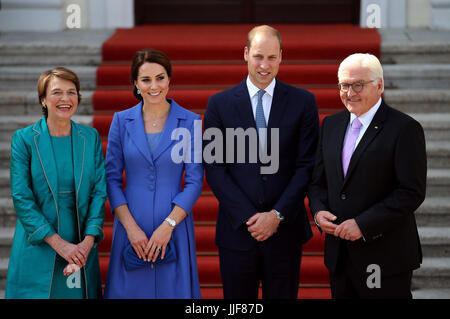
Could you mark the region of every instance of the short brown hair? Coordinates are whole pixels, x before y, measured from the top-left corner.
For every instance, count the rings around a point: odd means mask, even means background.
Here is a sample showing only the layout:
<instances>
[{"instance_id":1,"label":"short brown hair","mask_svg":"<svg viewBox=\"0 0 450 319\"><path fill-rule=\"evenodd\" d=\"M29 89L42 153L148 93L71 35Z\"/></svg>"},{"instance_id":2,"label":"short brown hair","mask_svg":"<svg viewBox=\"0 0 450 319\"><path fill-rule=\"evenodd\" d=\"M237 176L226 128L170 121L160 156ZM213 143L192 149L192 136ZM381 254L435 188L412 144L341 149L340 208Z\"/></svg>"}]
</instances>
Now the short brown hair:
<instances>
[{"instance_id":1,"label":"short brown hair","mask_svg":"<svg viewBox=\"0 0 450 319\"><path fill-rule=\"evenodd\" d=\"M164 67L165 71L166 71L169 78L171 78L172 72L172 68L171 63L167 55L160 51L155 49L142 49L144 50L137 51L134 56L131 67L130 78L131 82L133 85L133 93L136 98L142 101L142 96L137 93L137 89L134 83L138 77L139 69L145 62L152 63L156 63Z\"/></svg>"},{"instance_id":2,"label":"short brown hair","mask_svg":"<svg viewBox=\"0 0 450 319\"><path fill-rule=\"evenodd\" d=\"M274 36L278 39L280 47L280 52L282 48L282 40L281 35L278 30L268 25L261 25L255 27L248 33L247 40L247 47L250 51L250 47L254 37L258 32L263 32L268 33Z\"/></svg>"},{"instance_id":3,"label":"short brown hair","mask_svg":"<svg viewBox=\"0 0 450 319\"><path fill-rule=\"evenodd\" d=\"M82 102L81 101L80 86L80 82L78 77L76 73L64 67L55 67L55 68L43 72L40 76L38 82L38 90L39 104L43 105L42 104L42 99L46 96L47 90L49 84L51 79L55 77L70 81L75 85L78 97L78 103ZM48 111L47 107L42 106L42 112L45 117L48 117Z\"/></svg>"}]
</instances>

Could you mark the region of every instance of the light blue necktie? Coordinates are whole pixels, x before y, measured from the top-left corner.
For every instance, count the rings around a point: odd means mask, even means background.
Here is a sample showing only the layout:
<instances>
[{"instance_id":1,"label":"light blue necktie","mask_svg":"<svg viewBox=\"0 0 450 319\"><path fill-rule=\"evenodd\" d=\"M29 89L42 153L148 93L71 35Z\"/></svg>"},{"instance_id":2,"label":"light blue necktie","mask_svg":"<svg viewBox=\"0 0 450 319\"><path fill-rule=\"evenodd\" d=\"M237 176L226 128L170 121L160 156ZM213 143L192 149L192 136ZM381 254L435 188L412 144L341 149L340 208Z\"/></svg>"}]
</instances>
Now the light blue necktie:
<instances>
[{"instance_id":1,"label":"light blue necktie","mask_svg":"<svg viewBox=\"0 0 450 319\"><path fill-rule=\"evenodd\" d=\"M263 95L265 94L265 90L259 90L258 93L258 99L257 103L255 119L256 123L256 128L257 126L261 146L263 147L265 146L266 134L266 130L259 130L263 128L265 129L267 127L264 115L262 100Z\"/></svg>"}]
</instances>

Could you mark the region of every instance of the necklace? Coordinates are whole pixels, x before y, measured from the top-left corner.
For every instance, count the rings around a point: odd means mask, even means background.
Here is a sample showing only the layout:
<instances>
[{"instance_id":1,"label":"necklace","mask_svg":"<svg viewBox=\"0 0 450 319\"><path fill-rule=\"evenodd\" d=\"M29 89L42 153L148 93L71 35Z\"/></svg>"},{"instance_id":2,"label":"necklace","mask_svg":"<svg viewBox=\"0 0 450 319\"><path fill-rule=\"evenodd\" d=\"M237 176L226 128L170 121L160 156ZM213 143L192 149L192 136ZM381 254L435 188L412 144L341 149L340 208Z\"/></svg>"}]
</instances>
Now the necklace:
<instances>
[{"instance_id":1,"label":"necklace","mask_svg":"<svg viewBox=\"0 0 450 319\"><path fill-rule=\"evenodd\" d=\"M170 109L163 114L163 116L151 118L150 116L147 117L147 121L150 122L150 125L155 128L156 126L157 128L158 124L165 121L168 115Z\"/></svg>"}]
</instances>

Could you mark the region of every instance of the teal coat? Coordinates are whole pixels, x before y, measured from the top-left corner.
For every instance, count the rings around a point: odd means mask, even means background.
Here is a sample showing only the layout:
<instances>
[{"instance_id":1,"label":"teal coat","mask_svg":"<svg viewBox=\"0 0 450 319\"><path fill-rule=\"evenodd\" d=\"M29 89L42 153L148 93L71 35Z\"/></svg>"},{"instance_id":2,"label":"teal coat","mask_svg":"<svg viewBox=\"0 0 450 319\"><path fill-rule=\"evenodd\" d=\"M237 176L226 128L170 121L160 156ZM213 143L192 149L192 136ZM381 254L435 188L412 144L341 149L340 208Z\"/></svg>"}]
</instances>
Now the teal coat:
<instances>
[{"instance_id":1,"label":"teal coat","mask_svg":"<svg viewBox=\"0 0 450 319\"><path fill-rule=\"evenodd\" d=\"M15 210L18 218L10 256L5 298L35 298L46 299L50 297L56 253L43 239L58 232L59 217L58 212L58 181L56 164L54 159L50 137L45 117L36 123L13 133L11 145L11 158L10 173L11 191ZM97 245L103 239L104 205L107 198L104 162L101 139L97 131L93 128L71 122L75 188L76 192L76 211L80 238L82 239L87 235L94 235L96 240L81 274L86 281L86 297L91 298L101 298L101 280Z\"/></svg>"}]
</instances>

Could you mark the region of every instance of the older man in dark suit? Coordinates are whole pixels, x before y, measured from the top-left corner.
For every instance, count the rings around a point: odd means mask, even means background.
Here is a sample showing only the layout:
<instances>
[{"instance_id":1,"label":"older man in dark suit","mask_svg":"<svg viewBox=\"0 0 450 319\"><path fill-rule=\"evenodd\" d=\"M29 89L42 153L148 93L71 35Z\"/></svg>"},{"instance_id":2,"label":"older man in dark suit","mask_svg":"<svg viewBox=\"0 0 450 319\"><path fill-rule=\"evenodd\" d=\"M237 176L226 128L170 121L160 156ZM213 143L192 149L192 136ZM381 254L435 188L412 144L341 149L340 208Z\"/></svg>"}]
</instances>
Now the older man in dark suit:
<instances>
[{"instance_id":1,"label":"older man in dark suit","mask_svg":"<svg viewBox=\"0 0 450 319\"><path fill-rule=\"evenodd\" d=\"M338 71L340 97L347 110L325 118L323 122L312 182L309 192L310 206L317 225L326 233L325 248L325 263L330 272L331 289L333 298L411 298L411 272L421 266L422 254L414 213L425 198L427 166L424 133L420 124L409 116L388 106L382 99L383 85L383 71L379 60L371 54L352 54L342 62Z\"/></svg>"},{"instance_id":2,"label":"older man in dark suit","mask_svg":"<svg viewBox=\"0 0 450 319\"><path fill-rule=\"evenodd\" d=\"M205 133L212 128L220 130L225 142L223 157L213 161L205 160L206 180L219 201L219 209L216 230L216 243L219 247L220 266L225 298L257 298L259 285L262 281L263 298L297 298L302 246L312 235L304 204L304 200L311 177L319 131L318 113L314 95L307 91L281 82L276 77L281 60L281 37L278 31L268 26L259 26L250 31L244 53L244 58L248 65L248 77L234 87L210 97L204 119ZM210 147L208 143L204 143L205 150ZM268 166L265 153L271 161Z\"/></svg>"}]
</instances>

